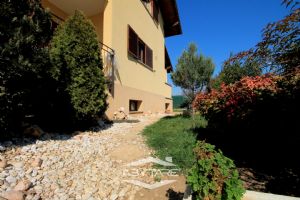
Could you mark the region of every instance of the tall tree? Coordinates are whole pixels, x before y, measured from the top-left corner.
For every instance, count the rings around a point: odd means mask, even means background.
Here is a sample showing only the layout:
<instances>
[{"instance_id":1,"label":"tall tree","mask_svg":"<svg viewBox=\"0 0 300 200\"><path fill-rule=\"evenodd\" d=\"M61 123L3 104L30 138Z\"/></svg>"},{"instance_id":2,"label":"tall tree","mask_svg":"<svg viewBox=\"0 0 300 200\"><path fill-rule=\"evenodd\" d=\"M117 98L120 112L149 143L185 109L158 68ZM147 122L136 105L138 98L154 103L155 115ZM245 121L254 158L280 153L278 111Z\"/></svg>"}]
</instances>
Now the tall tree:
<instances>
[{"instance_id":1,"label":"tall tree","mask_svg":"<svg viewBox=\"0 0 300 200\"><path fill-rule=\"evenodd\" d=\"M40 0L2 0L0 8L0 95L0 132L7 132L21 124L27 114L34 114L35 103L39 97L40 86L39 82L44 76L45 69L49 64L48 50L46 46L49 42L52 34L51 27L51 17L49 13L42 8Z\"/></svg>"},{"instance_id":2,"label":"tall tree","mask_svg":"<svg viewBox=\"0 0 300 200\"><path fill-rule=\"evenodd\" d=\"M176 66L176 70L170 75L175 85L181 87L185 96L186 96L190 108L192 102L194 99L196 94L201 91L206 87L209 82L214 70L215 66L211 58L206 57L202 54L198 54L196 44L191 43L188 48L188 49L184 51L180 57Z\"/></svg>"},{"instance_id":3,"label":"tall tree","mask_svg":"<svg viewBox=\"0 0 300 200\"><path fill-rule=\"evenodd\" d=\"M52 76L59 82L58 92L66 99L70 102L70 106L76 116L76 120L91 119L104 113L107 107L106 98L107 96L106 91L105 78L102 69L102 61L100 57L100 50L95 29L91 21L86 18L82 12L76 10L75 14L58 27L51 42L50 57L53 67L51 71Z\"/></svg>"},{"instance_id":4,"label":"tall tree","mask_svg":"<svg viewBox=\"0 0 300 200\"><path fill-rule=\"evenodd\" d=\"M246 76L252 77L257 76L262 74L262 70L260 65L259 63L252 60L251 62L248 60L236 60L233 62L225 62L221 71L218 75L218 76L212 79L211 78L210 87L215 89L219 89L222 83L229 84L235 83L237 81ZM232 55L233 54L229 55L232 56Z\"/></svg>"}]
</instances>

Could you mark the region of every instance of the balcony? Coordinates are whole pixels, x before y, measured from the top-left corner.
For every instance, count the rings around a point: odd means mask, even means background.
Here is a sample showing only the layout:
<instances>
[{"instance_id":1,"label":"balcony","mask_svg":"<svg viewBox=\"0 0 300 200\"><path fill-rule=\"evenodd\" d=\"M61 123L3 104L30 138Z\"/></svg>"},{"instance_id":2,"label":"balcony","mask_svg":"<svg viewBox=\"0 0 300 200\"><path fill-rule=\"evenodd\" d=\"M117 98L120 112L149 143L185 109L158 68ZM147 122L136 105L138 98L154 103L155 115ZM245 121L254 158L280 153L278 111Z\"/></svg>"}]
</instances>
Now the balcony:
<instances>
[{"instance_id":1,"label":"balcony","mask_svg":"<svg viewBox=\"0 0 300 200\"><path fill-rule=\"evenodd\" d=\"M84 1L80 0L42 0L42 4L45 8L49 8L52 15L53 22L57 25L64 21L67 17L73 14L76 10L80 10L93 22L98 38L101 56L103 64L103 71L107 81L108 88L111 93L113 92L114 72L114 66L113 68L114 60L114 50L107 45L103 43L104 29L104 21L103 23L105 8L108 0L88 0Z\"/></svg>"},{"instance_id":2,"label":"balcony","mask_svg":"<svg viewBox=\"0 0 300 200\"><path fill-rule=\"evenodd\" d=\"M114 78L114 57L115 53L113 49L106 45L101 42L99 42L99 44L101 51L101 56L103 64L103 71L105 78L106 76L107 84L108 88L110 93L112 94L113 90Z\"/></svg>"},{"instance_id":3,"label":"balcony","mask_svg":"<svg viewBox=\"0 0 300 200\"><path fill-rule=\"evenodd\" d=\"M107 2L107 0L84 0L86 1L78 0L44 0L43 4L44 3L48 1L49 3L54 5L54 6L62 11L67 15L71 15L73 14L75 10L80 10L84 12L88 17L96 15L103 12L106 6Z\"/></svg>"}]
</instances>

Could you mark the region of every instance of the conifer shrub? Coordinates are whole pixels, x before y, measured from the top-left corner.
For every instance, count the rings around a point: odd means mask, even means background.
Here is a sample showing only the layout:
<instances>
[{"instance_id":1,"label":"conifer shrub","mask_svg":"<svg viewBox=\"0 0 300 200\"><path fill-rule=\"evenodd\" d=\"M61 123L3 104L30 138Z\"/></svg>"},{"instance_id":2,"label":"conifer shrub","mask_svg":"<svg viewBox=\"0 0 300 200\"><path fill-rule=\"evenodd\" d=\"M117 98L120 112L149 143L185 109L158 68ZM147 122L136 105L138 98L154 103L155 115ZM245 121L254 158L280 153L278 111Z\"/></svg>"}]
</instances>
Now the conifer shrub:
<instances>
[{"instance_id":1,"label":"conifer shrub","mask_svg":"<svg viewBox=\"0 0 300 200\"><path fill-rule=\"evenodd\" d=\"M76 120L82 120L94 118L104 113L107 107L106 98L107 98L105 80L102 70L102 61L100 55L100 50L95 29L91 21L86 18L82 12L76 11L74 15L69 18L57 28L52 41L50 51L50 59L53 66L51 70L51 75L58 83L58 91L69 106L72 114L74 113Z\"/></svg>"},{"instance_id":2,"label":"conifer shrub","mask_svg":"<svg viewBox=\"0 0 300 200\"><path fill-rule=\"evenodd\" d=\"M239 179L239 175L237 170L232 160L224 156L221 150L217 151L213 145L206 143L200 140L195 147L194 151L196 158L196 162L190 170L187 178L187 182L191 185L194 195L197 200L240 200L242 197L245 191L242 185L242 181Z\"/></svg>"},{"instance_id":3,"label":"conifer shrub","mask_svg":"<svg viewBox=\"0 0 300 200\"><path fill-rule=\"evenodd\" d=\"M27 115L35 115L38 109L36 102L41 102L39 99L43 90L39 84L46 76L45 72L49 66L49 61L47 44L49 43L52 34L51 23L51 14L42 8L40 0L2 0L0 8L0 96L0 137L9 136L7 133L19 133L21 126Z\"/></svg>"}]
</instances>

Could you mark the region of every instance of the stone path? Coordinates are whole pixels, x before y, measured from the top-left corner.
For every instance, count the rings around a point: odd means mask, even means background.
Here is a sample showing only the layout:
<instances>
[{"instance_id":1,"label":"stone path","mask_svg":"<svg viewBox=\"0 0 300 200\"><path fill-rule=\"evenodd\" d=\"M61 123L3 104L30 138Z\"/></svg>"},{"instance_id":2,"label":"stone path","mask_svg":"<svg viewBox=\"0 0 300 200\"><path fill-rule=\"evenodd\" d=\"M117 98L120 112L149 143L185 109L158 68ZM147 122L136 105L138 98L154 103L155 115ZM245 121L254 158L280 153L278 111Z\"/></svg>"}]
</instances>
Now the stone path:
<instances>
[{"instance_id":1,"label":"stone path","mask_svg":"<svg viewBox=\"0 0 300 200\"><path fill-rule=\"evenodd\" d=\"M0 145L0 196L13 199L20 199L24 195L25 199L32 200L45 199L62 200L66 199L70 200L85 199L91 200L96 199L106 200L127 199L143 199L135 197L141 188L124 182L124 171L128 162L149 156L153 153L145 144L142 136L139 134L144 127L158 120L163 115L151 115L153 116L140 117L138 123L116 123L109 127L103 130L82 132L72 136L68 135L48 134L44 134L39 140L33 141L29 139L21 141L17 139ZM19 196L12 198L12 191L20 190L20 193L14 192Z\"/></svg>"}]
</instances>

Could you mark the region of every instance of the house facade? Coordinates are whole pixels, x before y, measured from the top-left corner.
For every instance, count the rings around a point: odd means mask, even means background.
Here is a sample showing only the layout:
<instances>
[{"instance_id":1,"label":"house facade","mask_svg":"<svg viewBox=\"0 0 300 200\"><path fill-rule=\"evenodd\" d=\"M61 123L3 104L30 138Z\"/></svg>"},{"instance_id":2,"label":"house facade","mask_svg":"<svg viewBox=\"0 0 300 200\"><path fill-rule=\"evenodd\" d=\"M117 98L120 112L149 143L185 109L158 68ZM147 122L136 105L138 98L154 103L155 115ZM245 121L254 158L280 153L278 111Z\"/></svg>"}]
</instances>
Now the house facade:
<instances>
[{"instance_id":1,"label":"house facade","mask_svg":"<svg viewBox=\"0 0 300 200\"><path fill-rule=\"evenodd\" d=\"M172 98L172 87L167 81L167 74L172 71L172 67L168 53L165 44L165 38L168 37L181 34L181 27L177 7L176 0L89 0L85 1L77 0L42 0L42 4L45 8L49 8L52 14L54 24L59 23L64 20L76 10L81 10L94 23L98 37L103 61L104 73L108 80L109 95L108 100L109 105L106 115L112 119L117 111L122 110L127 114L156 113L172 112L173 103Z\"/></svg>"}]
</instances>

